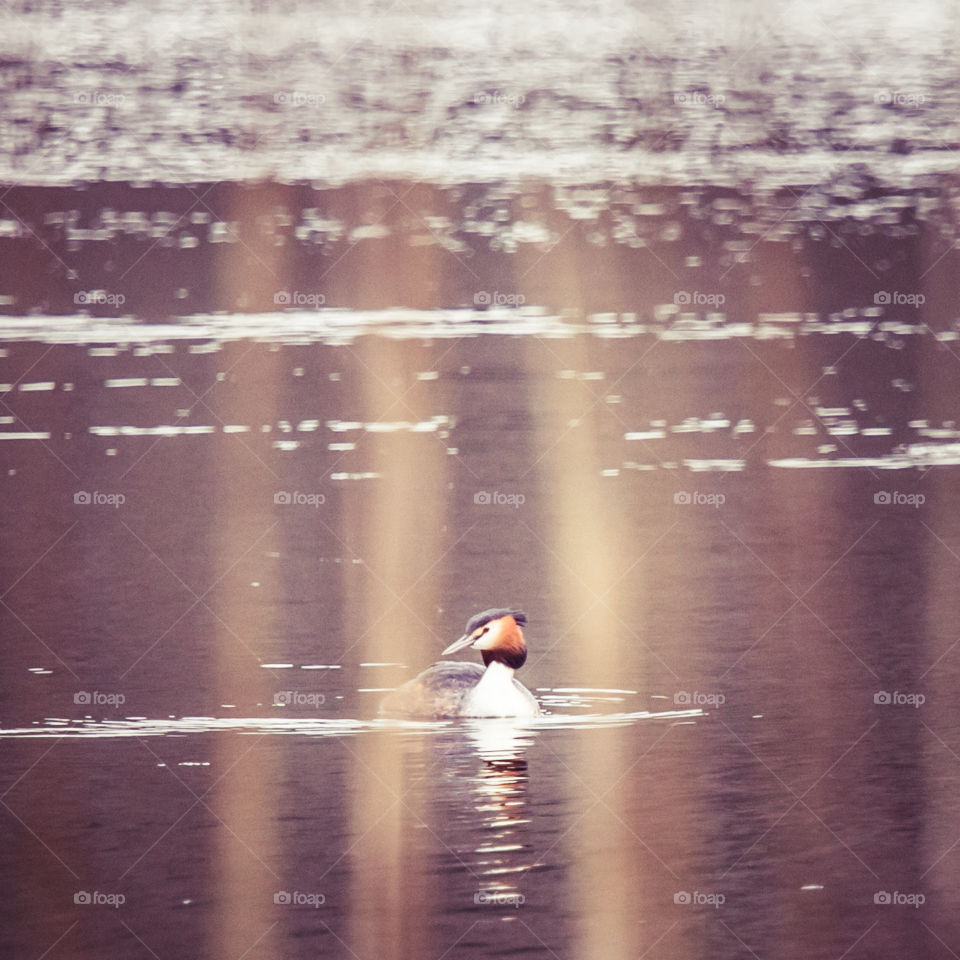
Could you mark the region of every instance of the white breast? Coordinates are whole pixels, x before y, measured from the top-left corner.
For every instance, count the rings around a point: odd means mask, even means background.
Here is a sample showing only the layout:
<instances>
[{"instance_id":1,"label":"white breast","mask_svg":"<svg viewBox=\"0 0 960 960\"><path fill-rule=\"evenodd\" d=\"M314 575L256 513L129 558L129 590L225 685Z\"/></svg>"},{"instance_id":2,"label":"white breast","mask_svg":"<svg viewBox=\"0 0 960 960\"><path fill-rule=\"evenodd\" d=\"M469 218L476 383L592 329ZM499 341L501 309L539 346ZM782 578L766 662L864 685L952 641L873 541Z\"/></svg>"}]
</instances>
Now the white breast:
<instances>
[{"instance_id":1,"label":"white breast","mask_svg":"<svg viewBox=\"0 0 960 960\"><path fill-rule=\"evenodd\" d=\"M461 716L484 717L523 717L536 716L539 712L539 708L534 697L514 680L514 669L494 660L489 665L478 683L463 700L460 711Z\"/></svg>"}]
</instances>

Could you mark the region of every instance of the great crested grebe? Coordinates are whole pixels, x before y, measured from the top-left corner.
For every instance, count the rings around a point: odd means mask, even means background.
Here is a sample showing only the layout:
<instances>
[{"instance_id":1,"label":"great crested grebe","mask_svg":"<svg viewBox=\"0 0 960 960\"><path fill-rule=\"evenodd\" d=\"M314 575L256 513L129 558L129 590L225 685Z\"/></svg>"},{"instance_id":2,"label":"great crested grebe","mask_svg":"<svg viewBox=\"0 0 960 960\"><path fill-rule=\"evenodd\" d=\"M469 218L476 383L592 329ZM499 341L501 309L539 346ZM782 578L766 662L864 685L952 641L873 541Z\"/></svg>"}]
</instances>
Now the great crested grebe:
<instances>
[{"instance_id":1,"label":"great crested grebe","mask_svg":"<svg viewBox=\"0 0 960 960\"><path fill-rule=\"evenodd\" d=\"M527 653L522 628L528 620L522 611L510 609L490 609L468 619L464 635L445 649L442 655L448 655L468 647L482 651L484 667L474 663L440 661L390 693L381 703L380 713L393 716L441 718L462 717L533 717L541 712L536 699L513 675L526 662Z\"/></svg>"}]
</instances>

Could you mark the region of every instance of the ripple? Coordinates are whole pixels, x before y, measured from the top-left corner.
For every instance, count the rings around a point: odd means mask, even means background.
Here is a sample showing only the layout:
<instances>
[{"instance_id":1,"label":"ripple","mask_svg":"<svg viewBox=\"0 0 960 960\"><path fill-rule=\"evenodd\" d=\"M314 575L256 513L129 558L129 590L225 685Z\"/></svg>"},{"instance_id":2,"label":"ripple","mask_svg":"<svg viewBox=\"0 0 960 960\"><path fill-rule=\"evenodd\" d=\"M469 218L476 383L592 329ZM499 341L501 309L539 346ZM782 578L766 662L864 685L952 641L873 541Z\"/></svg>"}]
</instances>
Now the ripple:
<instances>
[{"instance_id":1,"label":"ripple","mask_svg":"<svg viewBox=\"0 0 960 960\"><path fill-rule=\"evenodd\" d=\"M43 723L27 727L0 729L0 739L39 739L62 738L111 739L225 732L244 734L297 735L315 737L338 737L385 730L437 733L461 726L470 731L488 733L507 726L517 730L526 730L621 726L648 720L683 720L705 716L700 710L577 715L549 714L521 721L508 718L474 719L459 721L441 721L263 718L221 718L200 716L168 719L128 718L121 720L71 720L63 718L47 718Z\"/></svg>"}]
</instances>

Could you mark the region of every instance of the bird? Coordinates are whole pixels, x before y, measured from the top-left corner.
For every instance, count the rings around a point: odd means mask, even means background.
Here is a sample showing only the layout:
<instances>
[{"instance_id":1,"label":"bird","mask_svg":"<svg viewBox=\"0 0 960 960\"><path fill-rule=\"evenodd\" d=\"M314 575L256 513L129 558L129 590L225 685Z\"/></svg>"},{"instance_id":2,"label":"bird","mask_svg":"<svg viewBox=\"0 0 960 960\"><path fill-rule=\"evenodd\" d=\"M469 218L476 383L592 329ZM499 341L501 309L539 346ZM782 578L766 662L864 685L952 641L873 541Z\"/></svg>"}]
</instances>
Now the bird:
<instances>
[{"instance_id":1,"label":"bird","mask_svg":"<svg viewBox=\"0 0 960 960\"><path fill-rule=\"evenodd\" d=\"M527 624L527 615L516 608L493 608L474 615L467 622L463 635L444 650L443 657L469 647L481 651L484 667L478 664L441 660L386 696L380 706L380 714L395 717L445 719L460 717L534 717L540 713L539 701L513 676L526 662L527 650L522 628Z\"/></svg>"}]
</instances>

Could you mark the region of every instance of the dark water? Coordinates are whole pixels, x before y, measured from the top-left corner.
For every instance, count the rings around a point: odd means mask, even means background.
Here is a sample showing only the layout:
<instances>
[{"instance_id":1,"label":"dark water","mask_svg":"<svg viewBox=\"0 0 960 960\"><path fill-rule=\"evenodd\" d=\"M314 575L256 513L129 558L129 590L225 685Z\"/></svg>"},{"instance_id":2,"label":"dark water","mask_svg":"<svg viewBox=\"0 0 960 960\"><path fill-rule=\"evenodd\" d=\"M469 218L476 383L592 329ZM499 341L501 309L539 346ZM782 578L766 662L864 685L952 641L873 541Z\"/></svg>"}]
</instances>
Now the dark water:
<instances>
[{"instance_id":1,"label":"dark water","mask_svg":"<svg viewBox=\"0 0 960 960\"><path fill-rule=\"evenodd\" d=\"M3 363L7 432L50 436L3 439L2 786L7 841L2 848L4 955L93 957L141 951L162 956L621 956L948 956L960 937L954 908L959 731L952 691L957 683L957 474L952 466L883 468L895 445L941 442L920 432L956 415L956 357L930 334L909 336L899 351L868 335L814 332L788 340L671 341L654 333L452 337L352 336L339 343L156 338L143 326L128 347L8 340ZM472 611L510 602L528 610L531 657L522 675L554 713L543 726L384 727L373 722L380 694L434 659ZM862 468L790 470L769 460L866 458ZM887 436L828 432L844 419L892 426ZM851 407L850 417L811 413L813 389L822 405ZM700 706L700 717L644 718L641 714ZM663 438L627 439L664 419ZM75 903L81 892L125 901ZM817 435L793 432L811 419Z\"/></svg>"},{"instance_id":2,"label":"dark water","mask_svg":"<svg viewBox=\"0 0 960 960\"><path fill-rule=\"evenodd\" d=\"M156 321L211 313L298 312L316 315L326 309L382 310L399 307L423 310L538 307L575 319L595 314L620 313L622 323L670 324L683 314L724 323L757 323L796 329L794 313L826 323L868 312L867 319L895 325L874 331L889 341L921 324L921 331L956 338L958 222L955 179L943 176L916 187L885 185L863 167L836 179L792 181L774 188L665 187L626 177L568 186L534 178L442 186L403 179L363 181L335 187L303 182L165 184L157 181L92 183L69 187L39 187L12 183L3 190L0 222L0 312L7 316L87 314L107 321L129 316Z\"/></svg>"},{"instance_id":3,"label":"dark water","mask_svg":"<svg viewBox=\"0 0 960 960\"><path fill-rule=\"evenodd\" d=\"M65 4L46 0L0 9L0 958L310 958L883 958L956 956L960 742L957 716L960 415L958 298L956 4L671 3L642 11L614 2L585 16L567 4L326 4L241 2ZM548 712L535 722L392 723L376 718L381 695L435 660L475 611L511 604L528 612L530 657L521 675Z\"/></svg>"}]
</instances>

